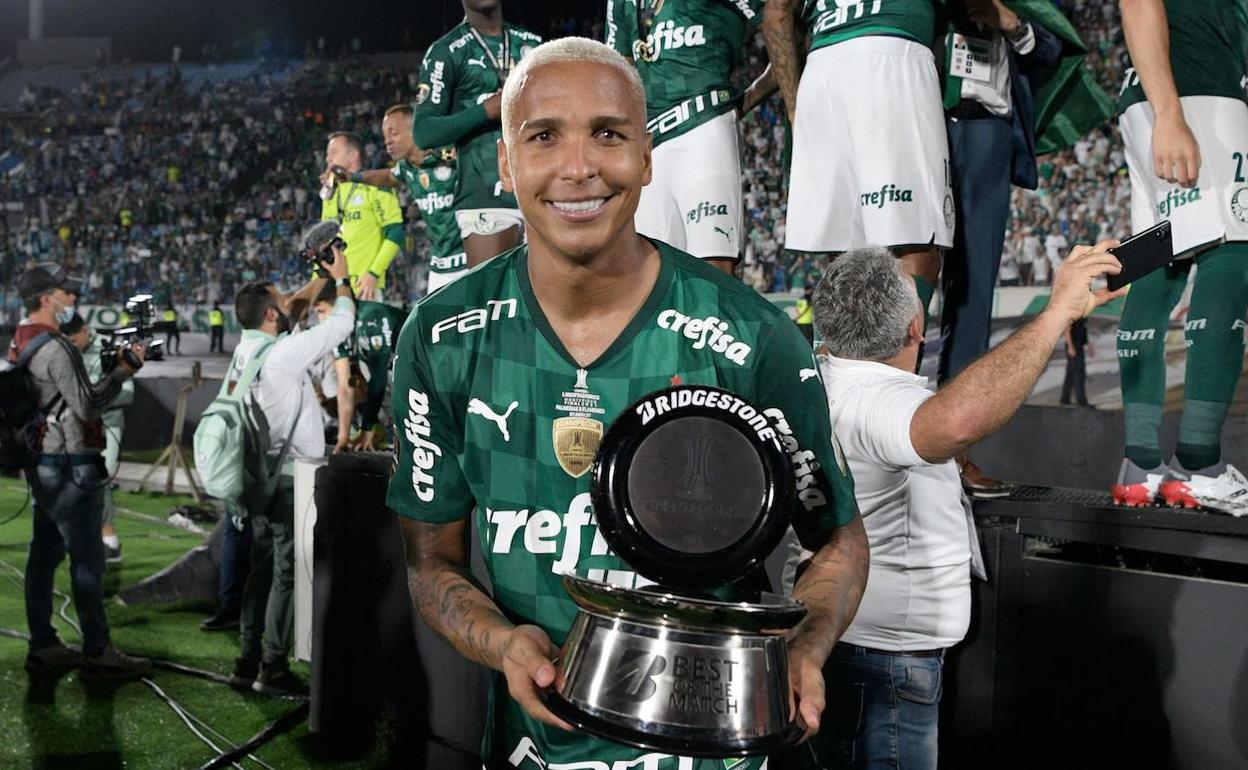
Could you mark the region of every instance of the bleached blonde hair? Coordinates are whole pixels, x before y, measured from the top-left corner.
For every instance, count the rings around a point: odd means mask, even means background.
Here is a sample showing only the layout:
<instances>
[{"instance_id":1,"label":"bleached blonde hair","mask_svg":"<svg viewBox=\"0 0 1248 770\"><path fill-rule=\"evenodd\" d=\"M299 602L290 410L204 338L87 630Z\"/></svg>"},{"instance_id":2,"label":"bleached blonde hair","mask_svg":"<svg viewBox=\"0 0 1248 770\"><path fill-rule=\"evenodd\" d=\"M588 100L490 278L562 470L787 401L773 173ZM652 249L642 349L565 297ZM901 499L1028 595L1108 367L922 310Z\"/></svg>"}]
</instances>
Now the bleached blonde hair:
<instances>
[{"instance_id":1,"label":"bleached blonde hair","mask_svg":"<svg viewBox=\"0 0 1248 770\"><path fill-rule=\"evenodd\" d=\"M512 124L516 102L531 70L542 65L567 62L593 62L607 65L618 71L625 79L633 96L642 104L643 114L645 110L644 88L639 73L631 63L612 48L600 42L581 37L564 37L541 44L526 54L508 77L503 89L501 99L501 120L504 142L508 141L515 128Z\"/></svg>"}]
</instances>

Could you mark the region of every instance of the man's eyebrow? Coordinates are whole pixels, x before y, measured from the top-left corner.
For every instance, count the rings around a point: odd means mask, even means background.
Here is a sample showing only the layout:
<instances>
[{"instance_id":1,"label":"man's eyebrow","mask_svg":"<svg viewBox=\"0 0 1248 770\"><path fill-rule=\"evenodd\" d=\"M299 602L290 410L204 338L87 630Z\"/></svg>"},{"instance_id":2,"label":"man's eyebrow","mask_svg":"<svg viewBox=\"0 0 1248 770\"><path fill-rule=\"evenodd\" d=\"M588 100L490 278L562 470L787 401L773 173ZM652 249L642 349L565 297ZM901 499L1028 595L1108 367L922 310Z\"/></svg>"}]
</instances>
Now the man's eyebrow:
<instances>
[{"instance_id":1,"label":"man's eyebrow","mask_svg":"<svg viewBox=\"0 0 1248 770\"><path fill-rule=\"evenodd\" d=\"M521 130L526 131L537 131L548 130L560 127L566 123L565 118L553 117L541 117L522 121ZM589 118L589 124L595 128L608 127L616 127L630 124L632 122L629 117L622 115L597 115Z\"/></svg>"}]
</instances>

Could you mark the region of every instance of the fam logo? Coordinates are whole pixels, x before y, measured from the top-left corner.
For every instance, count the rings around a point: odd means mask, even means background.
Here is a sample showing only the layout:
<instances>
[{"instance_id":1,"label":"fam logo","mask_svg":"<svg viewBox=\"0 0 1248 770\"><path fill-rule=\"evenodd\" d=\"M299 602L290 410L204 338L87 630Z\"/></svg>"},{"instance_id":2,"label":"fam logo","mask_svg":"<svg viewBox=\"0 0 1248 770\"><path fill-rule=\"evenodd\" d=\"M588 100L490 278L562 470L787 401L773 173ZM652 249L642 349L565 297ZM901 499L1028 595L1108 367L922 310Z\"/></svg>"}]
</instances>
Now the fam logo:
<instances>
[{"instance_id":1,"label":"fam logo","mask_svg":"<svg viewBox=\"0 0 1248 770\"><path fill-rule=\"evenodd\" d=\"M1231 194L1230 201L1230 208L1233 216L1241 222L1248 223L1248 187L1240 187Z\"/></svg>"},{"instance_id":2,"label":"fam logo","mask_svg":"<svg viewBox=\"0 0 1248 770\"><path fill-rule=\"evenodd\" d=\"M879 191L864 192L860 196L860 206L882 208L885 204L894 203L913 202L912 189L899 189L892 183L883 185ZM952 199L947 197L947 202L951 209ZM947 220L949 208L946 212Z\"/></svg>"},{"instance_id":3,"label":"fam logo","mask_svg":"<svg viewBox=\"0 0 1248 770\"><path fill-rule=\"evenodd\" d=\"M1181 188L1174 188L1168 191L1163 199L1158 202L1156 209L1159 216L1166 217L1174 210L1201 199L1201 189L1197 187L1189 190ZM1245 203L1248 203L1248 195L1245 195Z\"/></svg>"},{"instance_id":4,"label":"fam logo","mask_svg":"<svg viewBox=\"0 0 1248 770\"><path fill-rule=\"evenodd\" d=\"M726 204L719 204L703 201L698 204L697 207L687 212L686 217L687 221L691 223L696 223L701 221L703 217L720 216L727 216L729 212Z\"/></svg>"},{"instance_id":5,"label":"fam logo","mask_svg":"<svg viewBox=\"0 0 1248 770\"><path fill-rule=\"evenodd\" d=\"M1155 329L1149 328L1148 329L1132 330L1118 330L1116 334L1118 341L1147 341L1155 339Z\"/></svg>"},{"instance_id":6,"label":"fam logo","mask_svg":"<svg viewBox=\"0 0 1248 770\"><path fill-rule=\"evenodd\" d=\"M433 324L431 331L431 343L437 344L444 333L452 332L462 334L484 328L488 323L505 318L514 318L517 313L517 302L515 298L504 300L488 300L485 308L474 308L440 320Z\"/></svg>"}]
</instances>

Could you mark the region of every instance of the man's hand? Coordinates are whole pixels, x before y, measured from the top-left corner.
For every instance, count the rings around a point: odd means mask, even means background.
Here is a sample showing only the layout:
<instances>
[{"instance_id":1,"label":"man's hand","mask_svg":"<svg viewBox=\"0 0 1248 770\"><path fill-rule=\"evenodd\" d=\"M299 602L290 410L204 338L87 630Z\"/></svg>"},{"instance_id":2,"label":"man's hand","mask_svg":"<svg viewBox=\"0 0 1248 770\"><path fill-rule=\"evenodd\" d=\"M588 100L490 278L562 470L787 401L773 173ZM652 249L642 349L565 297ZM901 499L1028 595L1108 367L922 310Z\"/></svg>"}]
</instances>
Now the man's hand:
<instances>
[{"instance_id":1,"label":"man's hand","mask_svg":"<svg viewBox=\"0 0 1248 770\"><path fill-rule=\"evenodd\" d=\"M336 165L331 166L322 173L320 180L322 185L333 185L349 180L349 173L345 168Z\"/></svg>"},{"instance_id":2,"label":"man's hand","mask_svg":"<svg viewBox=\"0 0 1248 770\"><path fill-rule=\"evenodd\" d=\"M825 707L825 684L820 661L806 651L804 647L795 644L790 646L788 656L790 687L790 712L793 720L805 729L801 741L805 741L819 732L822 711Z\"/></svg>"},{"instance_id":3,"label":"man's hand","mask_svg":"<svg viewBox=\"0 0 1248 770\"><path fill-rule=\"evenodd\" d=\"M1180 109L1173 113L1157 116L1154 124L1152 144L1156 176L1188 188L1196 186L1201 164L1201 156L1198 144Z\"/></svg>"},{"instance_id":4,"label":"man's hand","mask_svg":"<svg viewBox=\"0 0 1248 770\"><path fill-rule=\"evenodd\" d=\"M1070 357L1074 357L1077 355L1077 351L1076 346L1072 343L1067 343L1066 348L1067 355Z\"/></svg>"},{"instance_id":5,"label":"man's hand","mask_svg":"<svg viewBox=\"0 0 1248 770\"><path fill-rule=\"evenodd\" d=\"M367 272L358 280L358 289L357 296L359 300L369 301L373 300L376 295L378 278L371 273Z\"/></svg>"},{"instance_id":6,"label":"man's hand","mask_svg":"<svg viewBox=\"0 0 1248 770\"><path fill-rule=\"evenodd\" d=\"M965 7L968 18L984 27L1002 32L1007 35L1014 34L1019 28L1019 17L999 0L966 0Z\"/></svg>"},{"instance_id":7,"label":"man's hand","mask_svg":"<svg viewBox=\"0 0 1248 770\"><path fill-rule=\"evenodd\" d=\"M349 276L347 263L345 255L341 248L335 245L331 248L334 255L333 262L325 266L331 278L336 282Z\"/></svg>"},{"instance_id":8,"label":"man's hand","mask_svg":"<svg viewBox=\"0 0 1248 770\"><path fill-rule=\"evenodd\" d=\"M554 660L559 652L544 631L533 625L522 625L510 630L505 649L502 670L506 678L510 695L525 711L529 716L546 724L566 730L572 730L571 726L557 717L544 706L537 695L537 691L551 686L556 678Z\"/></svg>"},{"instance_id":9,"label":"man's hand","mask_svg":"<svg viewBox=\"0 0 1248 770\"><path fill-rule=\"evenodd\" d=\"M1093 246L1075 246L1066 260L1057 270L1054 276L1052 293L1043 314L1059 314L1066 326L1087 316L1094 310L1110 301L1127 293L1127 286L1113 292L1106 289L1092 290L1091 285L1094 280L1106 274L1117 275L1122 271L1121 262L1107 250L1120 244L1115 240L1103 240Z\"/></svg>"},{"instance_id":10,"label":"man's hand","mask_svg":"<svg viewBox=\"0 0 1248 770\"><path fill-rule=\"evenodd\" d=\"M501 88L484 101L483 104L487 118L492 121L500 120L501 116Z\"/></svg>"},{"instance_id":11,"label":"man's hand","mask_svg":"<svg viewBox=\"0 0 1248 770\"><path fill-rule=\"evenodd\" d=\"M368 429L361 432L358 442L352 448L359 451L372 451L374 447L376 429Z\"/></svg>"},{"instance_id":12,"label":"man's hand","mask_svg":"<svg viewBox=\"0 0 1248 770\"><path fill-rule=\"evenodd\" d=\"M339 430L335 444L331 453L336 455L351 449L349 431L345 431Z\"/></svg>"},{"instance_id":13,"label":"man's hand","mask_svg":"<svg viewBox=\"0 0 1248 770\"><path fill-rule=\"evenodd\" d=\"M141 367L143 361L145 361L146 350L146 346L139 344L133 344L128 348L118 349L116 354L117 368L122 374L126 378L132 377ZM140 362L140 367L133 367L126 359L125 354L127 350L135 355Z\"/></svg>"}]
</instances>

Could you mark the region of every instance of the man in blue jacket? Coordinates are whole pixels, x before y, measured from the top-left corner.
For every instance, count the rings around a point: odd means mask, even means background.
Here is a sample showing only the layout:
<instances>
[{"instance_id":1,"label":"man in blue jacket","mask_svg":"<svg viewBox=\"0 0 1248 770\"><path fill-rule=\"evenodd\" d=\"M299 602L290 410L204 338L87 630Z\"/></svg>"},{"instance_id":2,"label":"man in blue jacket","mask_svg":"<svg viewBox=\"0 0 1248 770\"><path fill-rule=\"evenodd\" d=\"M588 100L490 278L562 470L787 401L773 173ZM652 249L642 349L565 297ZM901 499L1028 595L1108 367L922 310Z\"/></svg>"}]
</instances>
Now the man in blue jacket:
<instances>
[{"instance_id":1,"label":"man in blue jacket","mask_svg":"<svg viewBox=\"0 0 1248 770\"><path fill-rule=\"evenodd\" d=\"M946 88L945 101L956 218L953 248L946 253L942 277L943 305L939 382L948 382L988 348L993 296L1009 213L1011 184L1033 190L1037 185L1033 88L1030 77L1055 65L1063 48L1058 37L1038 23L1023 19L999 0L966 0L950 7L951 23L945 39ZM1009 492L1007 486L985 476L963 459L963 484L973 496L1000 496Z\"/></svg>"}]
</instances>

